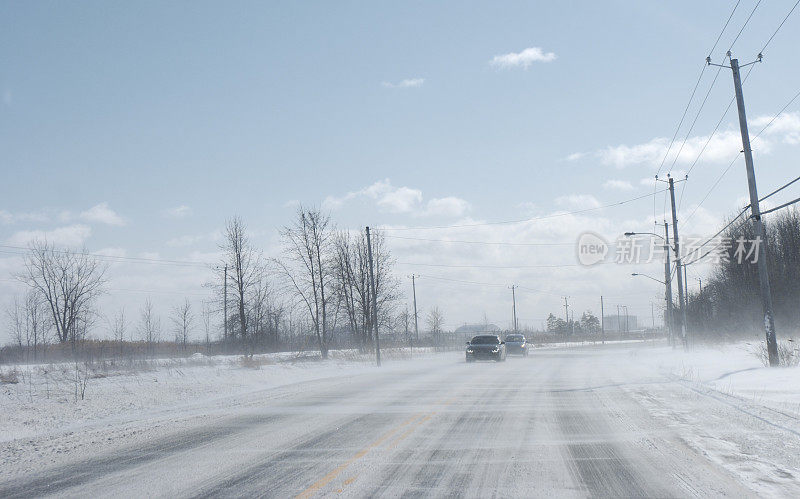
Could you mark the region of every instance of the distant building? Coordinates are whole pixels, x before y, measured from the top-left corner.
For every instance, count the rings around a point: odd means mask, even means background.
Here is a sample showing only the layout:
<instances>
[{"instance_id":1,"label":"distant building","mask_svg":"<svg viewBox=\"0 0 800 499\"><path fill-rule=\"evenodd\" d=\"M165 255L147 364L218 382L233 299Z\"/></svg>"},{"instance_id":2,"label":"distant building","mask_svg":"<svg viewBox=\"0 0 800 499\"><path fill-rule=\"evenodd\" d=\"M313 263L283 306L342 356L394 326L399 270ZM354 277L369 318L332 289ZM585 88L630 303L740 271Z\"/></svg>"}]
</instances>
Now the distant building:
<instances>
[{"instance_id":1,"label":"distant building","mask_svg":"<svg viewBox=\"0 0 800 499\"><path fill-rule=\"evenodd\" d=\"M603 321L605 332L621 332L634 331L639 329L637 316L620 314L619 316L615 314L616 315L605 315Z\"/></svg>"},{"instance_id":2,"label":"distant building","mask_svg":"<svg viewBox=\"0 0 800 499\"><path fill-rule=\"evenodd\" d=\"M483 333L494 334L499 333L501 330L497 325L493 324L465 324L455 329L454 333L470 334L474 335Z\"/></svg>"}]
</instances>

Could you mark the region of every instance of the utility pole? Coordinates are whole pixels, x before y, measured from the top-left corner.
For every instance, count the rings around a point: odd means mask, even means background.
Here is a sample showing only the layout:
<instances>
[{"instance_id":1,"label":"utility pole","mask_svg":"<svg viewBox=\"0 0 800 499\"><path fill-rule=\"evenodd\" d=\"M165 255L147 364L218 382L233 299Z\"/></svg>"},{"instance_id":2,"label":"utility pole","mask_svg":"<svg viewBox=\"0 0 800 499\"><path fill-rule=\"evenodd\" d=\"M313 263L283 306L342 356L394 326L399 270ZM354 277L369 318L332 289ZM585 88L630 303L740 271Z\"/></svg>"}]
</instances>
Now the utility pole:
<instances>
[{"instance_id":1,"label":"utility pole","mask_svg":"<svg viewBox=\"0 0 800 499\"><path fill-rule=\"evenodd\" d=\"M688 349L687 334L686 335L687 321L686 308L683 281L683 275L680 251L675 198L674 189L674 180L670 176L668 180L671 202L673 229L674 251L676 260L679 295L679 300L681 308L682 319L681 330L681 336L684 347Z\"/></svg>"},{"instance_id":2,"label":"utility pole","mask_svg":"<svg viewBox=\"0 0 800 499\"><path fill-rule=\"evenodd\" d=\"M377 299L376 285L374 275L372 250L371 245L370 230L367 225L366 230L370 277L370 285L372 293L372 306L373 324L376 349L376 363L379 368L381 366L380 347L378 328Z\"/></svg>"},{"instance_id":3,"label":"utility pole","mask_svg":"<svg viewBox=\"0 0 800 499\"><path fill-rule=\"evenodd\" d=\"M224 340L228 340L228 316L227 307L228 303L227 296L227 274L228 266L229 265L225 264L224 269L224 304L223 308L224 316Z\"/></svg>"},{"instance_id":4,"label":"utility pole","mask_svg":"<svg viewBox=\"0 0 800 499\"><path fill-rule=\"evenodd\" d=\"M654 311L654 306L651 300L651 317L652 329L655 330Z\"/></svg>"},{"instance_id":5,"label":"utility pole","mask_svg":"<svg viewBox=\"0 0 800 499\"><path fill-rule=\"evenodd\" d=\"M601 304L601 343L604 344L605 338L604 317L604 304L603 297L601 294L600 298Z\"/></svg>"},{"instance_id":6,"label":"utility pole","mask_svg":"<svg viewBox=\"0 0 800 499\"><path fill-rule=\"evenodd\" d=\"M758 247L757 263L764 321L766 340L770 366L778 366L778 355L769 277L767 265L766 248L767 241L766 234L761 215L748 128L745 110L738 59L730 59L738 110L740 129L746 166L752 219ZM761 62L762 56L759 52L757 61Z\"/></svg>"},{"instance_id":7,"label":"utility pole","mask_svg":"<svg viewBox=\"0 0 800 499\"><path fill-rule=\"evenodd\" d=\"M688 314L688 301L689 297L688 292L688 272L686 268L686 264L684 264L684 290L685 304Z\"/></svg>"},{"instance_id":8,"label":"utility pole","mask_svg":"<svg viewBox=\"0 0 800 499\"><path fill-rule=\"evenodd\" d=\"M418 343L419 339L418 326L417 303L416 301L415 280L415 275L413 274L411 275L412 281L413 303L414 309L414 315L415 335L415 339Z\"/></svg>"},{"instance_id":9,"label":"utility pole","mask_svg":"<svg viewBox=\"0 0 800 499\"><path fill-rule=\"evenodd\" d=\"M623 306L623 307L625 314L626 321L625 322L625 332L626 334L629 333L628 311L628 310L627 306Z\"/></svg>"},{"instance_id":10,"label":"utility pole","mask_svg":"<svg viewBox=\"0 0 800 499\"><path fill-rule=\"evenodd\" d=\"M514 333L517 333L518 329L517 320L516 310L515 291L515 285L511 285L512 295L512 303L513 323L513 327Z\"/></svg>"},{"instance_id":11,"label":"utility pole","mask_svg":"<svg viewBox=\"0 0 800 499\"><path fill-rule=\"evenodd\" d=\"M617 332L620 333L622 332L621 318L620 311L620 307L621 306L617 305Z\"/></svg>"},{"instance_id":12,"label":"utility pole","mask_svg":"<svg viewBox=\"0 0 800 499\"><path fill-rule=\"evenodd\" d=\"M568 297L563 297L564 301L566 326L568 329L569 325L569 318L568 301Z\"/></svg>"},{"instance_id":13,"label":"utility pole","mask_svg":"<svg viewBox=\"0 0 800 499\"><path fill-rule=\"evenodd\" d=\"M665 322L668 329L669 341L673 348L675 347L675 341L674 326L672 308L671 268L670 262L669 241L669 231L668 224L665 220L664 224L665 236L665 272L666 294L666 301Z\"/></svg>"}]
</instances>

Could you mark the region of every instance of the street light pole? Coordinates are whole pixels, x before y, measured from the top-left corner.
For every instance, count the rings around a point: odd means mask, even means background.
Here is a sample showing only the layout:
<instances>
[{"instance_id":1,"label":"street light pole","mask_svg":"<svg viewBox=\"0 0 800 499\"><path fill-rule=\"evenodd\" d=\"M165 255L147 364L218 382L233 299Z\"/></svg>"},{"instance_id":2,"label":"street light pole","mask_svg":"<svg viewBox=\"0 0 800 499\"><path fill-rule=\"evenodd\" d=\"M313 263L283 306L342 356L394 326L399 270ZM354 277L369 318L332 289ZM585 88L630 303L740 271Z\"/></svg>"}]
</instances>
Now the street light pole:
<instances>
[{"instance_id":1,"label":"street light pole","mask_svg":"<svg viewBox=\"0 0 800 499\"><path fill-rule=\"evenodd\" d=\"M664 284L666 289L665 294L666 307L665 312L665 326L668 332L668 337L671 345L675 348L675 339L672 308L672 298L670 261L669 228L668 224L665 220L664 224L665 236L661 236L653 232L626 232L624 236L634 236L640 234L648 234L659 238L664 241L665 261L665 273L664 282L643 274L635 273L631 275L640 275Z\"/></svg>"}]
</instances>

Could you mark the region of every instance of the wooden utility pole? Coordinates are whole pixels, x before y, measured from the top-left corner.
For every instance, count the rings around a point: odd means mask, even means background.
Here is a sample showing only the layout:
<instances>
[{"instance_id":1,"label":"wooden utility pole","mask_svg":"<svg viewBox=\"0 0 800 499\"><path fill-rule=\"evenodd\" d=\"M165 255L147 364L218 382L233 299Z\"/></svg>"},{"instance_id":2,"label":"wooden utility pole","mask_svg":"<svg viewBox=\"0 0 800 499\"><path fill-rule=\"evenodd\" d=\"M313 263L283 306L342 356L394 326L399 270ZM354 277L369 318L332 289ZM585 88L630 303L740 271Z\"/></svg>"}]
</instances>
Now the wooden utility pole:
<instances>
[{"instance_id":1,"label":"wooden utility pole","mask_svg":"<svg viewBox=\"0 0 800 499\"><path fill-rule=\"evenodd\" d=\"M601 304L601 340L602 344L604 344L605 338L604 317L604 302L602 294L600 298Z\"/></svg>"},{"instance_id":2,"label":"wooden utility pole","mask_svg":"<svg viewBox=\"0 0 800 499\"><path fill-rule=\"evenodd\" d=\"M680 305L682 317L681 332L681 336L684 348L688 348L687 331L687 315L684 289L683 282L683 271L680 250L677 219L677 212L674 191L674 182L672 177L668 177L671 202L673 229L673 239L677 270L677 275Z\"/></svg>"},{"instance_id":3,"label":"wooden utility pole","mask_svg":"<svg viewBox=\"0 0 800 499\"><path fill-rule=\"evenodd\" d=\"M369 265L370 279L370 283L372 299L372 306L373 324L376 349L376 363L379 368L381 365L380 346L378 328L377 299L377 293L373 267L374 269L370 232L368 225L366 231Z\"/></svg>"},{"instance_id":4,"label":"wooden utility pole","mask_svg":"<svg viewBox=\"0 0 800 499\"><path fill-rule=\"evenodd\" d=\"M414 309L414 315L415 335L415 339L418 343L419 339L418 325L417 304L416 300L415 279L415 275L413 274L411 275L412 281L413 303Z\"/></svg>"},{"instance_id":5,"label":"wooden utility pole","mask_svg":"<svg viewBox=\"0 0 800 499\"><path fill-rule=\"evenodd\" d=\"M665 220L664 224L665 236L665 244L664 248L665 252L665 275L666 295L665 324L668 329L668 335L670 343L674 349L675 345L675 337L672 304L671 271L669 245L669 233L668 224Z\"/></svg>"},{"instance_id":6,"label":"wooden utility pole","mask_svg":"<svg viewBox=\"0 0 800 499\"><path fill-rule=\"evenodd\" d=\"M512 307L513 323L513 327L514 333L517 333L518 329L517 320L516 308L515 291L515 285L511 285L512 295Z\"/></svg>"},{"instance_id":7,"label":"wooden utility pole","mask_svg":"<svg viewBox=\"0 0 800 499\"><path fill-rule=\"evenodd\" d=\"M224 317L224 339L227 340L228 338L228 316L227 307L228 303L227 294L227 274L228 266L229 265L225 264L224 269L224 298L223 296L224 303L223 307Z\"/></svg>"},{"instance_id":8,"label":"wooden utility pole","mask_svg":"<svg viewBox=\"0 0 800 499\"><path fill-rule=\"evenodd\" d=\"M779 364L770 285L767 264L766 246L767 242L765 229L762 220L756 183L751 146L745 110L738 59L730 59L738 110L740 129L747 173L752 221L756 238L753 244L758 244L757 264L767 347L770 366L775 366ZM759 53L758 63L762 57Z\"/></svg>"}]
</instances>

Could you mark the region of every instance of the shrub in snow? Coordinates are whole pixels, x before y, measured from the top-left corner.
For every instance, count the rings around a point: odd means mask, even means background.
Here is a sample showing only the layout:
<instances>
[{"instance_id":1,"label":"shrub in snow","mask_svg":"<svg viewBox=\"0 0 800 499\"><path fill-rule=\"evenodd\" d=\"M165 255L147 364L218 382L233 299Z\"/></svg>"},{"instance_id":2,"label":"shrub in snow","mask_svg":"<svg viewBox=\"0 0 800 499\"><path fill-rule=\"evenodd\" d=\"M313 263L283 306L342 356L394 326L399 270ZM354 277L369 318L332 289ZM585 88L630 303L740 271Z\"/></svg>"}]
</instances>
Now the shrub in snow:
<instances>
[{"instance_id":1,"label":"shrub in snow","mask_svg":"<svg viewBox=\"0 0 800 499\"><path fill-rule=\"evenodd\" d=\"M0 370L0 384L15 384L19 383L19 372L15 366L14 368L7 371Z\"/></svg>"},{"instance_id":2,"label":"shrub in snow","mask_svg":"<svg viewBox=\"0 0 800 499\"><path fill-rule=\"evenodd\" d=\"M794 340L790 339L786 341L778 342L777 348L778 352L778 365L782 367L793 367L800 364L800 348L794 346ZM766 344L766 342L761 342L756 353L764 366L769 367L769 356Z\"/></svg>"}]
</instances>

